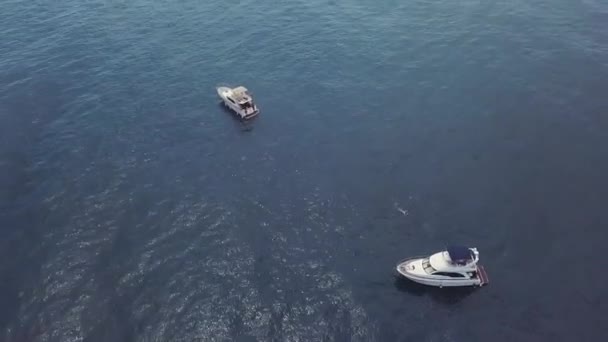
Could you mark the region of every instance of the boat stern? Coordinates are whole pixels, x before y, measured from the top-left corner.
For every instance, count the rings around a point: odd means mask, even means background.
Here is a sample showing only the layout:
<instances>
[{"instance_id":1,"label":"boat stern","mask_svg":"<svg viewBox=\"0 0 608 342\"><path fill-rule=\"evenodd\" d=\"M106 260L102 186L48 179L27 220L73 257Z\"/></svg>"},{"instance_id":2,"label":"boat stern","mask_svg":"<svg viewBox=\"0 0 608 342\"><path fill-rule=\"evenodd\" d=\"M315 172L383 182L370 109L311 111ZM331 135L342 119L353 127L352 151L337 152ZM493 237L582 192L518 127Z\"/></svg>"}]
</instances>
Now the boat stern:
<instances>
[{"instance_id":1,"label":"boat stern","mask_svg":"<svg viewBox=\"0 0 608 342\"><path fill-rule=\"evenodd\" d=\"M259 114L259 110L256 110L247 114L243 117L246 121L247 120L251 119L255 117Z\"/></svg>"},{"instance_id":2,"label":"boat stern","mask_svg":"<svg viewBox=\"0 0 608 342\"><path fill-rule=\"evenodd\" d=\"M477 265L477 272L479 280L479 286L483 286L489 284L489 278L485 269L482 265Z\"/></svg>"}]
</instances>

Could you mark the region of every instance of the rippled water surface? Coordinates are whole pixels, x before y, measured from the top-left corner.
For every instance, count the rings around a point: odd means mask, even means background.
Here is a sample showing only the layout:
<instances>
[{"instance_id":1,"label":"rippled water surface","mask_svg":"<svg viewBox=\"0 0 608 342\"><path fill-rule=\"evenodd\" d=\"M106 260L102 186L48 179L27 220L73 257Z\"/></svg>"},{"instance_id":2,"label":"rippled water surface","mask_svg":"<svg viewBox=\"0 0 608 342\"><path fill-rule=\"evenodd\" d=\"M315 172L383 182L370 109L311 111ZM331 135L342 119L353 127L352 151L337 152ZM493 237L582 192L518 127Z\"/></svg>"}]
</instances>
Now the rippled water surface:
<instances>
[{"instance_id":1,"label":"rippled water surface","mask_svg":"<svg viewBox=\"0 0 608 342\"><path fill-rule=\"evenodd\" d=\"M607 339L606 243L608 184L608 3L599 0L511 1L320 0L256 1L67 0L45 1L4 0L0 7L0 341L599 341ZM452 241L478 247L492 284L480 289L457 291L424 288L396 278L392 269L401 258L437 251ZM214 88L218 84L245 85L253 92L262 112L253 122L240 123L220 106Z\"/></svg>"}]
</instances>

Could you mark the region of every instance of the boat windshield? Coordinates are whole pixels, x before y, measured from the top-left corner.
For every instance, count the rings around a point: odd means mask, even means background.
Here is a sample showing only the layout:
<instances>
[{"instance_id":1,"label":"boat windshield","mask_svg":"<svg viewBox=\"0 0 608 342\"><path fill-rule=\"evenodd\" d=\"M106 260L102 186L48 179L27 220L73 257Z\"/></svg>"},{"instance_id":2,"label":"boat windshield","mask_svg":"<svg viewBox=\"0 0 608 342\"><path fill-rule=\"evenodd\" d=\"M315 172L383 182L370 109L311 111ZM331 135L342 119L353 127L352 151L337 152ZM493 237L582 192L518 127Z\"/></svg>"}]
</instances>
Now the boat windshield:
<instances>
[{"instance_id":1,"label":"boat windshield","mask_svg":"<svg viewBox=\"0 0 608 342\"><path fill-rule=\"evenodd\" d=\"M430 263L429 258L425 258L427 259L423 259L422 264L424 270L427 274L431 274L435 272L436 270L432 267Z\"/></svg>"}]
</instances>

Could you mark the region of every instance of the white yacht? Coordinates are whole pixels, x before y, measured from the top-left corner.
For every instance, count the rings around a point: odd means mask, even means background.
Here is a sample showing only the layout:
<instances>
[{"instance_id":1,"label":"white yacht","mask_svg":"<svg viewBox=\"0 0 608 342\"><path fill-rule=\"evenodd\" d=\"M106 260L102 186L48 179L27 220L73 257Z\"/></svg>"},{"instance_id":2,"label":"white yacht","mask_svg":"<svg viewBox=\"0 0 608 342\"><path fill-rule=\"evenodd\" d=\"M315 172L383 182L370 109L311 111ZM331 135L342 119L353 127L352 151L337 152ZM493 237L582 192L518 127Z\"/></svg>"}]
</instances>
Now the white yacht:
<instances>
[{"instance_id":1,"label":"white yacht","mask_svg":"<svg viewBox=\"0 0 608 342\"><path fill-rule=\"evenodd\" d=\"M226 106L238 114L241 119L249 119L255 117L259 113L259 109L253 101L252 97L247 88L240 86L235 88L223 87L218 87L217 90L218 94Z\"/></svg>"},{"instance_id":2,"label":"white yacht","mask_svg":"<svg viewBox=\"0 0 608 342\"><path fill-rule=\"evenodd\" d=\"M397 271L405 277L415 282L426 285L440 287L471 286L482 286L488 283L489 280L483 266L477 264L479 260L479 253L476 248L470 248L462 246L450 246L446 250L434 254L429 257L415 257L406 259L397 265Z\"/></svg>"}]
</instances>

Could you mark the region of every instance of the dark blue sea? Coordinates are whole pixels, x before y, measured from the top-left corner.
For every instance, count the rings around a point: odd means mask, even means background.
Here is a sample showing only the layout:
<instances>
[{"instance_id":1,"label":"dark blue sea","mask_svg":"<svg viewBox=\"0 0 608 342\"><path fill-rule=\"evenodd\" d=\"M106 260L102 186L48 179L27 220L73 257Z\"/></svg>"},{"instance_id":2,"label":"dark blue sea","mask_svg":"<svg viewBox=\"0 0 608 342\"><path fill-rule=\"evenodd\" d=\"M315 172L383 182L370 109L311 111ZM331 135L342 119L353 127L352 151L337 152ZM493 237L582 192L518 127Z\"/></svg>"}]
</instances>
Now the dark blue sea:
<instances>
[{"instance_id":1,"label":"dark blue sea","mask_svg":"<svg viewBox=\"0 0 608 342\"><path fill-rule=\"evenodd\" d=\"M194 0L3 0L0 4L0 341L250 341L608 341L608 3L603 0L377 0L198 1ZM439 289L422 287L395 277L395 264L408 256L434 253L453 243L478 247L491 284L478 289ZM248 86L262 112L256 119L242 123L220 105L216 85Z\"/></svg>"}]
</instances>

